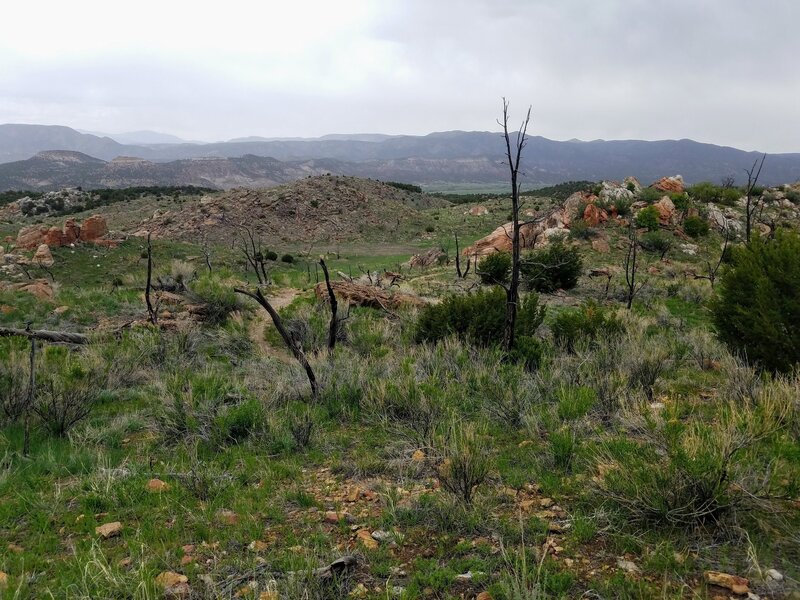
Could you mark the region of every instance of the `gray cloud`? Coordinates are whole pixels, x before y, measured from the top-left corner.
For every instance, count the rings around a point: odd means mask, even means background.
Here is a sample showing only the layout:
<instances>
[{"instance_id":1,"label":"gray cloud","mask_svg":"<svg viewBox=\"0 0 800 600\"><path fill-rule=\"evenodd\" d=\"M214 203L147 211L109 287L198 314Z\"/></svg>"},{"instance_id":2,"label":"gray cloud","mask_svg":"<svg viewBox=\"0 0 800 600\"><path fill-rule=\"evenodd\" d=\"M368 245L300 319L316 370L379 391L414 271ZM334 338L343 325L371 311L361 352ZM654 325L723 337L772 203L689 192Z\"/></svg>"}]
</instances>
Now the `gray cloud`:
<instances>
[{"instance_id":1,"label":"gray cloud","mask_svg":"<svg viewBox=\"0 0 800 600\"><path fill-rule=\"evenodd\" d=\"M71 30L69 22L53 29L51 44L40 49L22 46L22 37L0 42L0 122L46 122L104 131L155 129L195 139L219 140L242 135L288 136L346 132L422 133L450 129L495 129L502 95L509 97L519 117L530 102L534 108L533 133L559 139L686 138L767 151L800 151L800 116L798 112L800 39L794 30L800 16L800 3L790 0L747 3L740 0L538 0L384 1L349 0L335 13L322 2L276 17L268 5L261 14L247 14L248 3L234 0L224 16L198 10L187 22L172 12L151 33L132 31L148 22L145 17L130 24L103 19L86 20L90 2L64 17L85 28L104 28L96 44L82 38L93 32Z\"/></svg>"}]
</instances>

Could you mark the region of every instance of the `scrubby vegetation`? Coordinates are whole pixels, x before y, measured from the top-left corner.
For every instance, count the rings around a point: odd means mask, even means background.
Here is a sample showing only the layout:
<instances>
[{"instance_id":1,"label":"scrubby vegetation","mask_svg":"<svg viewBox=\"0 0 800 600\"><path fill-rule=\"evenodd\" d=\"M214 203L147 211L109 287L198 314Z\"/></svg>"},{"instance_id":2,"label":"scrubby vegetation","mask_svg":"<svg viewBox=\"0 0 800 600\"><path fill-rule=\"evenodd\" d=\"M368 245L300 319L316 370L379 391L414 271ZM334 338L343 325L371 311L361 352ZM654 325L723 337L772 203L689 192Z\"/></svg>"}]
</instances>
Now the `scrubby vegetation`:
<instances>
[{"instance_id":1,"label":"scrubby vegetation","mask_svg":"<svg viewBox=\"0 0 800 600\"><path fill-rule=\"evenodd\" d=\"M27 339L25 332L0 336L0 564L9 597L155 598L170 594L202 598L495 598L712 598L733 593L708 583L706 571L746 576L748 589L764 598L790 596L799 577L800 428L798 362L799 237L783 229L745 243L714 230L687 241L686 218L629 239L629 228L611 221L593 228L592 236L554 237L524 256L514 347L504 350L510 264L507 253L488 254L464 276L456 276L451 253L425 267L407 267L410 254L448 246L416 228L412 242L392 238L390 249L345 242L327 247L290 246L265 237L259 251L269 263L264 284L235 244L180 243L153 238L155 325L149 322L143 299L147 252L141 239L129 239L112 248L79 245L56 249L47 281L53 295L40 299L9 285L0 286L0 326L86 334L86 344ZM233 289L262 291L316 376L320 394L313 398L305 371L263 307ZM426 212L445 233L461 226L462 251L481 234L460 205ZM622 264L631 239L640 246L639 288L629 311ZM328 345L333 311L318 257L323 254L338 300L334 349ZM475 221L486 234L507 217L502 198ZM700 276L719 259L722 247L733 247L714 285Z\"/></svg>"}]
</instances>

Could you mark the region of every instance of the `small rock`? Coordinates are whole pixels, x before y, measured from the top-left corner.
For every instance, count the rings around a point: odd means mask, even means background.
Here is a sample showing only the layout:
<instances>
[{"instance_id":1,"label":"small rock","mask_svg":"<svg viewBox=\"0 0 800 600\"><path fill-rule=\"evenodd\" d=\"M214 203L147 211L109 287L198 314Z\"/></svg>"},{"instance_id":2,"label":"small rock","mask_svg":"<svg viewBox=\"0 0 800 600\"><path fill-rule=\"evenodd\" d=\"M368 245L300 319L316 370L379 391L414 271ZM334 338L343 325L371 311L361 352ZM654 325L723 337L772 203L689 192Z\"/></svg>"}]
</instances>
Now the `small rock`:
<instances>
[{"instance_id":1,"label":"small rock","mask_svg":"<svg viewBox=\"0 0 800 600\"><path fill-rule=\"evenodd\" d=\"M120 559L117 563L117 566L121 568L126 569L131 566L132 562L132 558L122 558L124 559Z\"/></svg>"},{"instance_id":2,"label":"small rock","mask_svg":"<svg viewBox=\"0 0 800 600\"><path fill-rule=\"evenodd\" d=\"M368 529L360 529L356 535L356 539L366 548L372 550L379 548L379 543L372 536Z\"/></svg>"},{"instance_id":3,"label":"small rock","mask_svg":"<svg viewBox=\"0 0 800 600\"><path fill-rule=\"evenodd\" d=\"M99 526L94 529L97 535L104 539L108 539L120 535L122 530L122 526L121 522L111 522Z\"/></svg>"},{"instance_id":4,"label":"small rock","mask_svg":"<svg viewBox=\"0 0 800 600\"><path fill-rule=\"evenodd\" d=\"M239 516L233 511L226 509L221 509L217 511L216 516L217 521L223 524L230 525L234 525L238 524L239 520Z\"/></svg>"},{"instance_id":5,"label":"small rock","mask_svg":"<svg viewBox=\"0 0 800 600\"><path fill-rule=\"evenodd\" d=\"M710 584L725 588L730 590L734 593L743 595L749 593L749 580L741 577L725 573L714 571L705 571L704 576L705 580Z\"/></svg>"},{"instance_id":6,"label":"small rock","mask_svg":"<svg viewBox=\"0 0 800 600\"><path fill-rule=\"evenodd\" d=\"M343 520L348 523L353 523L355 520L353 516L346 512L327 511L324 516L325 522L329 523L334 524L338 523Z\"/></svg>"},{"instance_id":7,"label":"small rock","mask_svg":"<svg viewBox=\"0 0 800 600\"><path fill-rule=\"evenodd\" d=\"M159 492L157 493L168 491L170 488L169 484L157 478L152 478L154 479L150 479L146 485L146 490L153 492Z\"/></svg>"},{"instance_id":8,"label":"small rock","mask_svg":"<svg viewBox=\"0 0 800 600\"><path fill-rule=\"evenodd\" d=\"M357 486L353 486L348 492L346 499L346 501L351 502L356 502L360 496L361 492Z\"/></svg>"},{"instance_id":9,"label":"small rock","mask_svg":"<svg viewBox=\"0 0 800 600\"><path fill-rule=\"evenodd\" d=\"M0 571L0 590L5 590L8 586L9 578L6 572Z\"/></svg>"},{"instance_id":10,"label":"small rock","mask_svg":"<svg viewBox=\"0 0 800 600\"><path fill-rule=\"evenodd\" d=\"M621 559L617 559L617 566L621 569L629 573L640 573L641 569L632 561Z\"/></svg>"},{"instance_id":11,"label":"small rock","mask_svg":"<svg viewBox=\"0 0 800 600\"><path fill-rule=\"evenodd\" d=\"M248 545L248 549L254 552L262 552L268 550L268 544L259 540L255 540Z\"/></svg>"},{"instance_id":12,"label":"small rock","mask_svg":"<svg viewBox=\"0 0 800 600\"><path fill-rule=\"evenodd\" d=\"M371 533L371 537L375 540L379 542L388 542L392 540L394 536L391 532L380 530L376 530Z\"/></svg>"},{"instance_id":13,"label":"small rock","mask_svg":"<svg viewBox=\"0 0 800 600\"><path fill-rule=\"evenodd\" d=\"M483 591L484 592L480 592L476 597L476 600L493 600L493 599L489 592Z\"/></svg>"},{"instance_id":14,"label":"small rock","mask_svg":"<svg viewBox=\"0 0 800 600\"><path fill-rule=\"evenodd\" d=\"M188 583L188 578L184 575L175 572L165 571L156 576L155 581L156 585L163 589L165 598L189 598L190 594L190 589Z\"/></svg>"},{"instance_id":15,"label":"small rock","mask_svg":"<svg viewBox=\"0 0 800 600\"><path fill-rule=\"evenodd\" d=\"M544 498L540 499L539 504L541 508L548 508L554 504L554 501L550 498Z\"/></svg>"},{"instance_id":16,"label":"small rock","mask_svg":"<svg viewBox=\"0 0 800 600\"><path fill-rule=\"evenodd\" d=\"M9 551L15 553L19 554L24 552L24 548L14 543L9 543L7 547Z\"/></svg>"},{"instance_id":17,"label":"small rock","mask_svg":"<svg viewBox=\"0 0 800 600\"><path fill-rule=\"evenodd\" d=\"M780 572L775 569L769 569L766 573L767 579L774 581L779 582L783 581L784 577Z\"/></svg>"},{"instance_id":18,"label":"small rock","mask_svg":"<svg viewBox=\"0 0 800 600\"><path fill-rule=\"evenodd\" d=\"M425 453L422 450L419 449L415 450L411 457L412 461L416 462L420 462L424 461L426 457Z\"/></svg>"}]
</instances>

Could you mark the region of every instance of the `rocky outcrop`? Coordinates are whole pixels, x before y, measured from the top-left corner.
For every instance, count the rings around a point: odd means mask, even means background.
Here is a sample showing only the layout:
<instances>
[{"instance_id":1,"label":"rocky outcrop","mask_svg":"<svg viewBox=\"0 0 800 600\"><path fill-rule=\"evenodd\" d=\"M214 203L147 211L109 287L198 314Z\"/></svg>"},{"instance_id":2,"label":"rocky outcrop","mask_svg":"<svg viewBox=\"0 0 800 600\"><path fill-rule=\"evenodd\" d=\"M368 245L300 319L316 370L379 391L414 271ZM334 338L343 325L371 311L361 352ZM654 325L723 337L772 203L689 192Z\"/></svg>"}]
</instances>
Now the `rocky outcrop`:
<instances>
[{"instance_id":1,"label":"rocky outcrop","mask_svg":"<svg viewBox=\"0 0 800 600\"><path fill-rule=\"evenodd\" d=\"M627 189L631 191L635 194L638 194L642 191L643 187L637 178L632 176L628 176L623 181L623 186Z\"/></svg>"},{"instance_id":2,"label":"rocky outcrop","mask_svg":"<svg viewBox=\"0 0 800 600\"><path fill-rule=\"evenodd\" d=\"M62 228L56 226L50 227L35 225L22 228L17 234L16 245L19 249L32 250L45 243L50 249L69 245L79 241L89 242L104 245L110 241L102 239L108 234L108 227L105 218L99 215L92 215L80 226L72 219L68 219Z\"/></svg>"},{"instance_id":3,"label":"rocky outcrop","mask_svg":"<svg viewBox=\"0 0 800 600\"><path fill-rule=\"evenodd\" d=\"M331 285L338 301L347 303L352 306L361 306L387 310L391 310L403 307L412 306L419 307L424 306L428 303L420 297L399 292L392 293L374 286L342 281L332 281ZM324 281L315 286L315 292L317 299L323 302L328 301L328 292Z\"/></svg>"},{"instance_id":4,"label":"rocky outcrop","mask_svg":"<svg viewBox=\"0 0 800 600\"><path fill-rule=\"evenodd\" d=\"M547 245L552 237L568 233L568 226L573 220L567 210L566 205L545 213L541 213L534 221L524 224L520 229L521 249L528 249ZM509 222L497 228L487 236L479 240L462 251L462 255L481 257L497 252L510 252L512 248L512 223Z\"/></svg>"},{"instance_id":5,"label":"rocky outcrop","mask_svg":"<svg viewBox=\"0 0 800 600\"><path fill-rule=\"evenodd\" d=\"M588 192L575 192L566 199L563 205L563 217L567 226L575 220L581 217L585 205L594 202L598 197Z\"/></svg>"},{"instance_id":6,"label":"rocky outcrop","mask_svg":"<svg viewBox=\"0 0 800 600\"><path fill-rule=\"evenodd\" d=\"M675 175L677 176L663 177L650 185L651 188L667 193L682 193L685 191L685 187L683 179L681 175Z\"/></svg>"},{"instance_id":7,"label":"rocky outcrop","mask_svg":"<svg viewBox=\"0 0 800 600\"><path fill-rule=\"evenodd\" d=\"M32 294L38 299L44 301L50 301L54 299L54 291L47 279L38 279L17 283L11 284L0 282L0 289L10 289L16 291L20 291Z\"/></svg>"}]
</instances>

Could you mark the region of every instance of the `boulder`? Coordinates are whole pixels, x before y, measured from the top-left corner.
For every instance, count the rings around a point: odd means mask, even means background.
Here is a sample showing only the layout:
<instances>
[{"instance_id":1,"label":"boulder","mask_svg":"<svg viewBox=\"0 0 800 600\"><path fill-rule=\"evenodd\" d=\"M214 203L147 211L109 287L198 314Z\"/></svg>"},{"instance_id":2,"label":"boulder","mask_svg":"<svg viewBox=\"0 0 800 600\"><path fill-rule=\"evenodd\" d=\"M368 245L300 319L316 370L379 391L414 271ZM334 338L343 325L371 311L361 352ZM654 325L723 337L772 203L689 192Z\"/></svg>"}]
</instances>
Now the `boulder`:
<instances>
[{"instance_id":1,"label":"boulder","mask_svg":"<svg viewBox=\"0 0 800 600\"><path fill-rule=\"evenodd\" d=\"M659 214L659 220L662 225L667 225L671 224L675 215L675 206L669 196L665 196L653 205L657 210Z\"/></svg>"},{"instance_id":2,"label":"boulder","mask_svg":"<svg viewBox=\"0 0 800 600\"><path fill-rule=\"evenodd\" d=\"M489 214L489 210L484 206L479 205L473 207L469 209L469 214L473 216L483 216Z\"/></svg>"},{"instance_id":3,"label":"boulder","mask_svg":"<svg viewBox=\"0 0 800 600\"><path fill-rule=\"evenodd\" d=\"M117 522L112 522L106 523L95 528L95 533L104 539L107 539L118 536L121 534L123 527L120 522L116 521Z\"/></svg>"},{"instance_id":4,"label":"boulder","mask_svg":"<svg viewBox=\"0 0 800 600\"><path fill-rule=\"evenodd\" d=\"M581 216L584 205L595 201L597 197L588 192L575 192L566 199L563 205L563 213L565 220L565 224L568 225L573 221Z\"/></svg>"},{"instance_id":5,"label":"boulder","mask_svg":"<svg viewBox=\"0 0 800 600\"><path fill-rule=\"evenodd\" d=\"M47 279L38 279L15 284L11 284L10 288L14 290L29 293L33 295L38 299L44 301L52 301L54 298L54 291Z\"/></svg>"},{"instance_id":6,"label":"boulder","mask_svg":"<svg viewBox=\"0 0 800 600\"><path fill-rule=\"evenodd\" d=\"M601 184L601 190L599 194L600 199L608 203L614 203L620 200L628 200L632 201L634 198L634 193L623 184L613 181L603 181Z\"/></svg>"},{"instance_id":7,"label":"boulder","mask_svg":"<svg viewBox=\"0 0 800 600\"><path fill-rule=\"evenodd\" d=\"M80 228L77 224L74 219L68 219L65 223L63 229L63 233L64 245L68 245L74 243L80 239Z\"/></svg>"},{"instance_id":8,"label":"boulder","mask_svg":"<svg viewBox=\"0 0 800 600\"><path fill-rule=\"evenodd\" d=\"M640 193L642 191L643 187L637 178L632 176L627 176L623 181L623 186L627 189L633 188L633 193L636 194Z\"/></svg>"},{"instance_id":9,"label":"boulder","mask_svg":"<svg viewBox=\"0 0 800 600\"><path fill-rule=\"evenodd\" d=\"M80 240L87 242L93 242L105 236L108 232L108 227L105 218L99 215L93 215L84 222L80 229Z\"/></svg>"},{"instance_id":10,"label":"boulder","mask_svg":"<svg viewBox=\"0 0 800 600\"><path fill-rule=\"evenodd\" d=\"M54 247L56 248L65 245L65 237L62 230L59 228L54 226L49 229L45 235L43 243L50 247Z\"/></svg>"},{"instance_id":11,"label":"boulder","mask_svg":"<svg viewBox=\"0 0 800 600\"><path fill-rule=\"evenodd\" d=\"M55 262L49 247L46 243L40 245L37 249L33 257L33 263L38 265L42 267L51 267Z\"/></svg>"},{"instance_id":12,"label":"boulder","mask_svg":"<svg viewBox=\"0 0 800 600\"><path fill-rule=\"evenodd\" d=\"M568 234L568 226L580 213L572 218L565 202L564 206L545 213L539 213L534 221L523 224L520 229L521 249L545 246L552 237ZM482 257L497 252L511 252L512 246L511 234L513 224L509 222L497 228L491 233L463 250L461 255L469 257ZM597 199L593 196L588 197L592 199ZM582 200L580 206L584 206Z\"/></svg>"},{"instance_id":13,"label":"boulder","mask_svg":"<svg viewBox=\"0 0 800 600\"><path fill-rule=\"evenodd\" d=\"M608 220L608 215L606 211L601 209L594 203L591 203L586 205L583 215L583 220L590 226L595 227Z\"/></svg>"},{"instance_id":14,"label":"boulder","mask_svg":"<svg viewBox=\"0 0 800 600\"><path fill-rule=\"evenodd\" d=\"M742 577L721 572L713 571L705 571L704 578L709 584L721 587L729 590L735 594L743 595L749 593L749 580Z\"/></svg>"},{"instance_id":15,"label":"boulder","mask_svg":"<svg viewBox=\"0 0 800 600\"><path fill-rule=\"evenodd\" d=\"M681 175L675 175L677 176L663 177L650 185L650 187L663 192L670 193L682 193L685 191L685 187L683 179Z\"/></svg>"},{"instance_id":16,"label":"boulder","mask_svg":"<svg viewBox=\"0 0 800 600\"><path fill-rule=\"evenodd\" d=\"M22 228L18 233L16 241L16 246L23 249L32 250L42 244L48 231L48 228L36 225Z\"/></svg>"}]
</instances>

